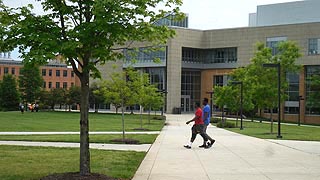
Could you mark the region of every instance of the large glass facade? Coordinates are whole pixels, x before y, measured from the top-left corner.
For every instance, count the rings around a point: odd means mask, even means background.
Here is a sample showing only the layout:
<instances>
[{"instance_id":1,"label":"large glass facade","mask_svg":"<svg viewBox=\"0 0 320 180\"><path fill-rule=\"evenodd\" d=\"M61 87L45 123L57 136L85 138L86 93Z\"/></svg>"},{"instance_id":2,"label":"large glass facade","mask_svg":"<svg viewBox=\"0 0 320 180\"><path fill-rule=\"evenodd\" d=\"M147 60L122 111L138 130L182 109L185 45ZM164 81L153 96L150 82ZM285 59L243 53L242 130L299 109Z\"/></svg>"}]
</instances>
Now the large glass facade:
<instances>
[{"instance_id":1,"label":"large glass facade","mask_svg":"<svg viewBox=\"0 0 320 180\"><path fill-rule=\"evenodd\" d=\"M149 74L150 79L150 83L153 84L155 84L158 88L160 90L165 90L166 88L166 73L165 68L147 68L146 67L145 72Z\"/></svg>"},{"instance_id":2,"label":"large glass facade","mask_svg":"<svg viewBox=\"0 0 320 180\"><path fill-rule=\"evenodd\" d=\"M320 81L316 79L320 79L320 66L306 66L306 114L313 115L320 115L320 85L319 83L315 83L315 81Z\"/></svg>"},{"instance_id":3,"label":"large glass facade","mask_svg":"<svg viewBox=\"0 0 320 180\"><path fill-rule=\"evenodd\" d=\"M218 63L233 63L237 62L237 48L235 47L225 48L207 49L203 49L191 48L183 47L182 50L182 61L185 63L209 64Z\"/></svg>"},{"instance_id":4,"label":"large glass facade","mask_svg":"<svg viewBox=\"0 0 320 180\"><path fill-rule=\"evenodd\" d=\"M131 63L153 63L158 61L163 62L167 61L166 60L166 47L156 47L158 48L150 47L139 47L141 48L131 49L125 49L123 52L125 57L126 63L130 64Z\"/></svg>"},{"instance_id":5,"label":"large glass facade","mask_svg":"<svg viewBox=\"0 0 320 180\"><path fill-rule=\"evenodd\" d=\"M201 84L201 73L200 71L186 70L182 70L181 89L181 108L182 112L194 111L195 109L194 105L195 105L196 102L199 102L200 104Z\"/></svg>"},{"instance_id":6,"label":"large glass facade","mask_svg":"<svg viewBox=\"0 0 320 180\"><path fill-rule=\"evenodd\" d=\"M285 103L285 113L290 114L298 114L299 112L299 74L297 73L287 73L286 76L288 84L288 88L286 92L288 98Z\"/></svg>"},{"instance_id":7,"label":"large glass facade","mask_svg":"<svg viewBox=\"0 0 320 180\"><path fill-rule=\"evenodd\" d=\"M163 18L159 20L154 24L158 25L171 26L179 27L183 27L188 28L188 16L186 15L183 19L179 20L176 19L175 15L170 14Z\"/></svg>"}]
</instances>

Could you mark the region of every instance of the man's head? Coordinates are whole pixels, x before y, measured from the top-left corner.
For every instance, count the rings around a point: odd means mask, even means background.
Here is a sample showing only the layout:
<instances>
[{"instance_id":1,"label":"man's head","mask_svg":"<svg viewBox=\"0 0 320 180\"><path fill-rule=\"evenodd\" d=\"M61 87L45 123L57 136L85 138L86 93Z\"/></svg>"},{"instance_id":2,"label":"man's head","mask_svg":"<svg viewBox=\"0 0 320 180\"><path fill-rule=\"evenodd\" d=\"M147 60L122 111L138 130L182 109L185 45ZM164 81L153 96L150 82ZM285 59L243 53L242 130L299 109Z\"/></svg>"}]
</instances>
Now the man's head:
<instances>
[{"instance_id":1,"label":"man's head","mask_svg":"<svg viewBox=\"0 0 320 180\"><path fill-rule=\"evenodd\" d=\"M195 103L195 108L200 108L200 103L198 102Z\"/></svg>"},{"instance_id":2,"label":"man's head","mask_svg":"<svg viewBox=\"0 0 320 180\"><path fill-rule=\"evenodd\" d=\"M204 98L203 101L203 105L207 105L208 103L208 98Z\"/></svg>"}]
</instances>

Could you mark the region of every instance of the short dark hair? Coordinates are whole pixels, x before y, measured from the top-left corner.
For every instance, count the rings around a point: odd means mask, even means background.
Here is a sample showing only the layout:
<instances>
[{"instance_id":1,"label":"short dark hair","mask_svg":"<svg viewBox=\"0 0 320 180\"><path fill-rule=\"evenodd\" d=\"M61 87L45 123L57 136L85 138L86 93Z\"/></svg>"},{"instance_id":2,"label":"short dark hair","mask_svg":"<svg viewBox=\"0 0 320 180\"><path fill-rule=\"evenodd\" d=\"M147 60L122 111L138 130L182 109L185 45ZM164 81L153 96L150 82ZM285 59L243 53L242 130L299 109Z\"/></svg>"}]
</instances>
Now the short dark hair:
<instances>
[{"instance_id":1,"label":"short dark hair","mask_svg":"<svg viewBox=\"0 0 320 180\"><path fill-rule=\"evenodd\" d=\"M204 102L208 103L208 98L204 98L203 100Z\"/></svg>"},{"instance_id":2,"label":"short dark hair","mask_svg":"<svg viewBox=\"0 0 320 180\"><path fill-rule=\"evenodd\" d=\"M200 103L198 102L196 102L195 105L195 107L200 107Z\"/></svg>"}]
</instances>

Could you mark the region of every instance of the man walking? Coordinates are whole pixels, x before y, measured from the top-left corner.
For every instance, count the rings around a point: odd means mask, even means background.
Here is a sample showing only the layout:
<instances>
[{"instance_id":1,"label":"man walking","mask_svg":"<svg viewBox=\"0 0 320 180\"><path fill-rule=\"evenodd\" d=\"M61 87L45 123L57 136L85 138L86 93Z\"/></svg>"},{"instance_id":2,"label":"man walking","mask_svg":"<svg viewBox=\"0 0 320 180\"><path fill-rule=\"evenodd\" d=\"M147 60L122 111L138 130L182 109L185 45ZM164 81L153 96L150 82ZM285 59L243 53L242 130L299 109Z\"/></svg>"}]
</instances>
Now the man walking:
<instances>
[{"instance_id":1,"label":"man walking","mask_svg":"<svg viewBox=\"0 0 320 180\"><path fill-rule=\"evenodd\" d=\"M194 121L195 122L191 129L192 131L192 136L189 144L184 146L185 148L190 149L191 149L192 144L194 141L198 133L199 134L200 134L205 142L209 141L208 140L208 136L204 131L204 122L202 118L202 110L200 106L200 103L196 103L195 105L196 109L195 116L192 120L186 122L186 124L188 124ZM208 148L212 146L209 146L205 145L204 148ZM210 143L208 143L212 145L215 142L210 141Z\"/></svg>"},{"instance_id":2,"label":"man walking","mask_svg":"<svg viewBox=\"0 0 320 180\"><path fill-rule=\"evenodd\" d=\"M209 142L208 145L207 144L207 141L204 140L203 145L202 145L198 147L205 148L207 146L210 146L211 147L215 141L215 140L210 137L206 132L207 128L210 123L211 119L211 111L209 103L208 105L208 100L209 99L205 98L203 100L203 108L202 117L204 121L204 130L203 128L204 133L208 136L206 137L210 140L210 144Z\"/></svg>"}]
</instances>

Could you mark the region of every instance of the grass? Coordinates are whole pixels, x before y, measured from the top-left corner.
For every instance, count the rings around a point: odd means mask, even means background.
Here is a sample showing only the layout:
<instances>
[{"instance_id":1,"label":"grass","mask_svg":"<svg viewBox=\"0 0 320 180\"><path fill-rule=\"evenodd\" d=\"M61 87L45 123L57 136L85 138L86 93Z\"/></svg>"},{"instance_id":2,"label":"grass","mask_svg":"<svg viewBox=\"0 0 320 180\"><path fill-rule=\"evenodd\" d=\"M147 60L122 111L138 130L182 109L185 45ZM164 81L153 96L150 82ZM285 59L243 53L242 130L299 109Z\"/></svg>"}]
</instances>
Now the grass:
<instances>
[{"instance_id":1,"label":"grass","mask_svg":"<svg viewBox=\"0 0 320 180\"><path fill-rule=\"evenodd\" d=\"M79 132L79 124L80 114L72 112L40 112L36 113L26 112L23 115L19 112L0 112L0 131L7 132L13 131L28 132L26 131L37 132L46 131L53 132L66 131ZM121 114L103 114L89 113L89 123L90 131L122 131ZM132 129L140 127L140 115L133 115L125 114L125 127L126 131L135 131ZM151 123L149 125L146 115L143 115L143 127L152 131L157 131L161 130L164 124L164 120L151 120Z\"/></svg>"},{"instance_id":2,"label":"grass","mask_svg":"<svg viewBox=\"0 0 320 180\"><path fill-rule=\"evenodd\" d=\"M316 127L310 127L293 125L289 125L281 124L281 134L283 138L281 139L286 140L293 140L312 141L320 141L320 128ZM269 133L271 132L271 127L270 123L251 122L247 121L243 121L243 124L244 130L240 130L239 128L226 128L227 130L246 135L264 139L277 139L277 128L278 130L277 122L274 122L273 129L273 134ZM236 123L234 122L236 121L229 120L227 120L227 121ZM237 125L240 126L240 120Z\"/></svg>"},{"instance_id":3,"label":"grass","mask_svg":"<svg viewBox=\"0 0 320 180\"><path fill-rule=\"evenodd\" d=\"M80 140L79 135L0 135L0 141L30 141L49 142L80 142ZM117 142L113 142L110 140L117 139L121 139L122 135L119 134L115 135L111 135L107 134L109 135L90 135L90 142L93 143L115 144ZM149 135L141 134L128 134L124 136L126 137L125 138L138 140L140 145L141 144L152 144L155 140L157 136L153 134Z\"/></svg>"},{"instance_id":4,"label":"grass","mask_svg":"<svg viewBox=\"0 0 320 180\"><path fill-rule=\"evenodd\" d=\"M0 146L0 180L22 180L39 179L44 176L54 173L75 172L79 172L79 149L75 148L56 148L34 147L10 146ZM119 178L131 179L145 156L145 152L118 151L91 150L91 171L94 173L104 174L112 177Z\"/></svg>"}]
</instances>

